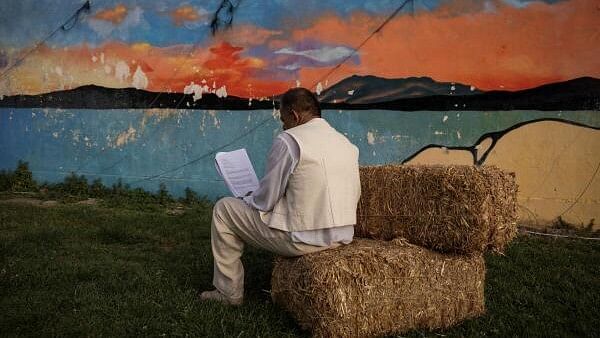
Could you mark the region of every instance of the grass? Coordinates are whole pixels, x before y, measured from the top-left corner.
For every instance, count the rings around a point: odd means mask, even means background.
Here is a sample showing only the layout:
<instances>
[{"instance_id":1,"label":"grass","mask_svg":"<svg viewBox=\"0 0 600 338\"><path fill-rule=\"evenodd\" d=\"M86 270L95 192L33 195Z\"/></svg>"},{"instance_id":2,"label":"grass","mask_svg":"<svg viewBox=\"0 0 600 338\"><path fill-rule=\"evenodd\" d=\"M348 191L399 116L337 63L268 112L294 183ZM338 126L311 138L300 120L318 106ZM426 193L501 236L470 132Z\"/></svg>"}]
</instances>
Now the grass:
<instances>
[{"instance_id":1,"label":"grass","mask_svg":"<svg viewBox=\"0 0 600 338\"><path fill-rule=\"evenodd\" d=\"M129 336L296 337L309 335L297 327L292 318L272 303L268 294L272 259L270 254L249 249L244 257L246 272L246 297L244 306L234 308L196 301L197 291L211 288L212 260L210 249L210 206L199 204L186 209L183 215L168 215L164 209L145 211L114 207L63 204L53 207L42 207L4 202L0 203L0 336ZM505 256L486 255L488 270L486 285L487 315L443 332L411 332L407 336L600 336L600 243L592 241L530 237L522 236L510 245Z\"/></svg>"}]
</instances>

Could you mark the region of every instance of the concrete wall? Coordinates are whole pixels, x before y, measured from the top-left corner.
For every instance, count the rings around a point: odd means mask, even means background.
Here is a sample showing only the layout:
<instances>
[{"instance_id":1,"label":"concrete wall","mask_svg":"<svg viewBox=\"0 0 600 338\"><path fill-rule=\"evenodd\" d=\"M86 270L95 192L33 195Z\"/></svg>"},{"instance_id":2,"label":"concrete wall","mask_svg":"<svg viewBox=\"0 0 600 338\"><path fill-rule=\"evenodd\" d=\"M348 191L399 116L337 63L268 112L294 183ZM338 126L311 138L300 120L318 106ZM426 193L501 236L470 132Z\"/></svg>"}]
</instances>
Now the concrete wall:
<instances>
[{"instance_id":1,"label":"concrete wall","mask_svg":"<svg viewBox=\"0 0 600 338\"><path fill-rule=\"evenodd\" d=\"M212 198L228 193L213 169L214 152L246 147L260 176L271 140L281 129L274 109L254 109L258 102L271 102L274 96L296 85L310 87L330 103L378 103L415 98L476 94L497 90L517 92L544 85L563 83L550 95L529 97L534 100L587 97L593 108L555 109L474 109L457 105L450 109L409 111L363 107L359 111L349 107L326 110L324 116L361 148L360 164L405 163L492 164L515 172L520 187L519 196L521 222L541 228L560 217L570 223L598 228L600 204L600 114L597 108L600 71L599 5L594 0L490 0L486 1L416 0L407 4L396 16L390 16L402 2L374 1L246 1L234 8L233 26L222 25L214 36L209 28L215 14L222 24L228 21L228 11L217 12L221 1L119 1L93 2L89 12L82 11L47 40L43 39L85 2L73 0L60 2L27 0L5 4L0 15L0 169L13 169L19 159L28 161L37 180L61 181L70 171L111 184L121 177L127 183L155 191L161 181L176 195L188 186ZM21 94L36 95L51 93L60 99L60 92L91 84L109 88L133 87L156 96L185 92L194 97L161 109L117 109L93 108L96 97L83 95L79 102L89 109L59 107L61 102L35 107L6 103ZM247 102L248 110L191 108L211 94L222 99L240 97ZM563 81L584 77L594 86L565 86ZM120 103L135 102L131 96L115 96ZM381 30L376 28L391 17Z\"/></svg>"}]
</instances>

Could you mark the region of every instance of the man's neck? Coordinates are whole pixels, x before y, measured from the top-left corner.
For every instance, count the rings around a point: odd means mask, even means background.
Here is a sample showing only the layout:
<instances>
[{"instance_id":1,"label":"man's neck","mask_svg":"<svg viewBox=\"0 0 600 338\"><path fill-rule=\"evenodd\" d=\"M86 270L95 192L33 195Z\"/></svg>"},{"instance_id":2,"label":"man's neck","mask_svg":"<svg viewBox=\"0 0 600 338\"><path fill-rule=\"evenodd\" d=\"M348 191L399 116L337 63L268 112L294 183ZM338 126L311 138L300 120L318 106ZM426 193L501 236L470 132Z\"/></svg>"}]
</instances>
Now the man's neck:
<instances>
[{"instance_id":1,"label":"man's neck","mask_svg":"<svg viewBox=\"0 0 600 338\"><path fill-rule=\"evenodd\" d=\"M298 124L299 125L301 125L312 121L320 118L321 117L313 116L308 116L303 122Z\"/></svg>"}]
</instances>

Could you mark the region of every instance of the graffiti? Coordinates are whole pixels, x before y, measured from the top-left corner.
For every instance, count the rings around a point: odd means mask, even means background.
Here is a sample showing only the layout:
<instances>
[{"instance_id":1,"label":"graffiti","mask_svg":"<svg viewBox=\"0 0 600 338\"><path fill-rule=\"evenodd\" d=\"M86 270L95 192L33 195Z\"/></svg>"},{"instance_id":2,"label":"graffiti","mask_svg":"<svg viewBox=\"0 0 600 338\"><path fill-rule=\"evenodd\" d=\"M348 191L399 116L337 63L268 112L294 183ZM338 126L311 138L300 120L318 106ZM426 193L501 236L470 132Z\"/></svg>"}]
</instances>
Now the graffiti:
<instances>
[{"instance_id":1,"label":"graffiti","mask_svg":"<svg viewBox=\"0 0 600 338\"><path fill-rule=\"evenodd\" d=\"M598 131L600 127L596 127L563 119L551 118L542 118L518 123L504 130L487 133L483 135L471 146L448 146L433 144L427 145L417 152L403 160L402 163L411 163L416 158L422 155L422 153L430 149L439 149L447 152L451 150L460 152L465 151L470 153L472 157L472 165L481 165L485 164L485 161L500 139L506 134L529 124L547 121L554 121L592 129Z\"/></svg>"}]
</instances>

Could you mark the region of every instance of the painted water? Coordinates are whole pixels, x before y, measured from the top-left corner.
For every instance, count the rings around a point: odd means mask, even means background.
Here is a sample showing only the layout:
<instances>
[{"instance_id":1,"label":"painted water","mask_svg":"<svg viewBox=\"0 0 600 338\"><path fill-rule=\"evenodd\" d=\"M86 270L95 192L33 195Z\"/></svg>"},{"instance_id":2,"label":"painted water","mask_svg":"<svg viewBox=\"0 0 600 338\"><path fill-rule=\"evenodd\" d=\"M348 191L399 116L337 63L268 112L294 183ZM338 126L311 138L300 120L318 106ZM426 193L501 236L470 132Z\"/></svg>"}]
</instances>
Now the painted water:
<instances>
[{"instance_id":1,"label":"painted water","mask_svg":"<svg viewBox=\"0 0 600 338\"><path fill-rule=\"evenodd\" d=\"M1 108L0 113L0 169L14 169L19 160L27 161L37 181L57 182L73 172L91 179L99 178L108 186L119 179L133 186L155 191L163 181L170 192L179 197L187 186L211 198L228 194L226 188L214 169L214 152L246 148L259 176L263 173L266 156L274 136L282 131L277 113L271 110L237 111L182 110L87 110L73 109L69 110L40 108L30 109ZM455 111L430 111L408 112L376 110L360 111L324 111L324 117L335 127L359 147L361 165L401 162L430 144L449 146L472 146L483 134L504 130L520 123L542 119L557 119L600 128L600 113L595 111L507 111L491 112Z\"/></svg>"}]
</instances>

